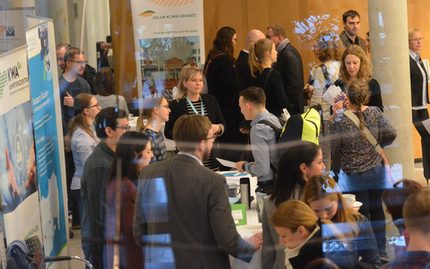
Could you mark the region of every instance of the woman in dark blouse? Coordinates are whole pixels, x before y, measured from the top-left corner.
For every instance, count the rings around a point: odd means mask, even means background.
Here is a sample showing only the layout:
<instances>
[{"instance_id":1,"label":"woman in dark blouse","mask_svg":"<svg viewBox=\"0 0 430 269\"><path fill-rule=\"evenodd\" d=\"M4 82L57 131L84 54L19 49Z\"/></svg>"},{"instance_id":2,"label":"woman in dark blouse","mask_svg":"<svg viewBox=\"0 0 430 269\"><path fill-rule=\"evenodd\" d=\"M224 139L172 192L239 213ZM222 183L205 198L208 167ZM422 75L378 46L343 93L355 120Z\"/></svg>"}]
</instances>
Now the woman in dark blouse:
<instances>
[{"instance_id":1,"label":"woman in dark blouse","mask_svg":"<svg viewBox=\"0 0 430 269\"><path fill-rule=\"evenodd\" d=\"M341 87L345 90L343 86L348 86L352 81L357 79L362 80L368 84L370 95L367 103L365 103L366 105L379 107L380 110L383 111L383 101L382 101L380 85L376 79L372 78L372 67L370 62L367 56L360 46L356 45L353 45L346 48L342 56L341 62L340 73Z\"/></svg>"},{"instance_id":2,"label":"woman in dark blouse","mask_svg":"<svg viewBox=\"0 0 430 269\"><path fill-rule=\"evenodd\" d=\"M218 136L222 135L224 133L225 123L221 110L216 100L213 96L201 93L204 86L204 79L202 71L196 67L190 66L185 66L186 71L185 71L183 80L179 84L179 90L178 99L171 101L169 105L171 111L168 122L166 123L165 130L165 136L170 139L173 139L173 127L177 119L184 114L197 114L207 116L211 122L213 133ZM215 168L217 167L213 163L213 156L212 154L205 163L206 167Z\"/></svg>"},{"instance_id":3,"label":"woman in dark blouse","mask_svg":"<svg viewBox=\"0 0 430 269\"><path fill-rule=\"evenodd\" d=\"M207 80L208 94L214 96L220 107L226 123L225 134L219 140L226 143L238 143L246 141L246 137L239 132L239 126L241 113L238 104L238 88L239 88L235 70L234 46L237 38L236 32L232 27L226 26L219 29L213 42L213 46L209 52L204 69L204 74Z\"/></svg>"}]
</instances>

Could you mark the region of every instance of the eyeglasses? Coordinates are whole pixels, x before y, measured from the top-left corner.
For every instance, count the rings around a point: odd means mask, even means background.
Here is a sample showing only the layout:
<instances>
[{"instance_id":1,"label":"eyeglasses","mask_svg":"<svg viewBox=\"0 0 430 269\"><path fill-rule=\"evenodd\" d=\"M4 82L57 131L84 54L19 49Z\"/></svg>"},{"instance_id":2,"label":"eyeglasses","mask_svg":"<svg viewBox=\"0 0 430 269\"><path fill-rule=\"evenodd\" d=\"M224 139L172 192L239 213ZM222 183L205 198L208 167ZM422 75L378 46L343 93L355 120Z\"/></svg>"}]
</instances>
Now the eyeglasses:
<instances>
[{"instance_id":1,"label":"eyeglasses","mask_svg":"<svg viewBox=\"0 0 430 269\"><path fill-rule=\"evenodd\" d=\"M424 38L422 37L418 38L409 39L409 41L417 42L420 41L420 42L423 41Z\"/></svg>"},{"instance_id":2,"label":"eyeglasses","mask_svg":"<svg viewBox=\"0 0 430 269\"><path fill-rule=\"evenodd\" d=\"M86 65L88 61L84 60L86 61L78 61L70 60L70 62L78 63L82 65Z\"/></svg>"},{"instance_id":3,"label":"eyeglasses","mask_svg":"<svg viewBox=\"0 0 430 269\"><path fill-rule=\"evenodd\" d=\"M86 107L89 109L95 107L100 107L100 104L97 102L96 104Z\"/></svg>"},{"instance_id":4,"label":"eyeglasses","mask_svg":"<svg viewBox=\"0 0 430 269\"><path fill-rule=\"evenodd\" d=\"M116 128L122 129L126 131L130 130L131 127L128 125L124 125L126 126L116 126Z\"/></svg>"}]
</instances>

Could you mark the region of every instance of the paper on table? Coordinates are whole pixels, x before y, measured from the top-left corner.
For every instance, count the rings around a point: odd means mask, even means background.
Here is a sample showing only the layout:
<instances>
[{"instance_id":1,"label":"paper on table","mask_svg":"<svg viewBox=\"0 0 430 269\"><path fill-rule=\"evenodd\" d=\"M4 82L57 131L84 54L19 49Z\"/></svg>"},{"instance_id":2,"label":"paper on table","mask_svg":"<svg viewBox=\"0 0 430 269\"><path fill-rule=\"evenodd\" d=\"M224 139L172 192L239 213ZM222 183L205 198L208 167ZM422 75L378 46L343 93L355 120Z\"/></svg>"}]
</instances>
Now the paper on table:
<instances>
[{"instance_id":1,"label":"paper on table","mask_svg":"<svg viewBox=\"0 0 430 269\"><path fill-rule=\"evenodd\" d=\"M234 162L219 158L216 158L216 160L220 162L223 166L227 167L236 168L236 163Z\"/></svg>"}]
</instances>

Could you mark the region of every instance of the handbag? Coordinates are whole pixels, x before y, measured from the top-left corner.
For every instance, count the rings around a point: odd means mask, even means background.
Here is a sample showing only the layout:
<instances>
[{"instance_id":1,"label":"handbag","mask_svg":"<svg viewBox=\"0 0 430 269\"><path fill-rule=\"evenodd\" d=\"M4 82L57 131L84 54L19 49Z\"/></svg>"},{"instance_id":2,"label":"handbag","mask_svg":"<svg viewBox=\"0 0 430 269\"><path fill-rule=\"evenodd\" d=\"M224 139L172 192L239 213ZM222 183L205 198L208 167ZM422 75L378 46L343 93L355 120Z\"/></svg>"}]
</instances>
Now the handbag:
<instances>
[{"instance_id":1,"label":"handbag","mask_svg":"<svg viewBox=\"0 0 430 269\"><path fill-rule=\"evenodd\" d=\"M386 172L386 178L391 182L391 186L394 182L394 180L392 174L390 165L388 159L385 154L384 151L368 128L364 126L363 131L367 139L377 152L381 155ZM348 117L359 129L360 127L360 121L358 117L351 111L350 110L346 110L345 112L344 110L344 115Z\"/></svg>"}]
</instances>

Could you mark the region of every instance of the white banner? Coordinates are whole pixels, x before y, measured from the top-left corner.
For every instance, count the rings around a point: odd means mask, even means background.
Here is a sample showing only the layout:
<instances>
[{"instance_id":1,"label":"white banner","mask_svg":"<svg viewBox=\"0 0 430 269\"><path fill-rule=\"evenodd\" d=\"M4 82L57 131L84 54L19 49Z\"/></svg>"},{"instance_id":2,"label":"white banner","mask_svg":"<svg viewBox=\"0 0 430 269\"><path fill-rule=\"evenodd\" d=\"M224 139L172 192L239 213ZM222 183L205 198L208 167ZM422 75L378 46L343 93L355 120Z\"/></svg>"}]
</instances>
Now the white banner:
<instances>
[{"instance_id":1,"label":"white banner","mask_svg":"<svg viewBox=\"0 0 430 269\"><path fill-rule=\"evenodd\" d=\"M188 62L193 61L197 63L204 63L205 59L204 54L204 35L203 0L131 0L133 20L133 25L135 41L138 83L139 85L139 97L162 95L165 89L170 90L176 85L179 72L182 66Z\"/></svg>"},{"instance_id":2,"label":"white banner","mask_svg":"<svg viewBox=\"0 0 430 269\"><path fill-rule=\"evenodd\" d=\"M36 173L36 167L32 121L32 114L30 96L26 46L25 46L0 56L0 172L0 185L1 199L4 216L5 234L8 245L14 240L24 240L35 245L41 251L42 242L40 222L40 213L38 199L38 187Z\"/></svg>"}]
</instances>

